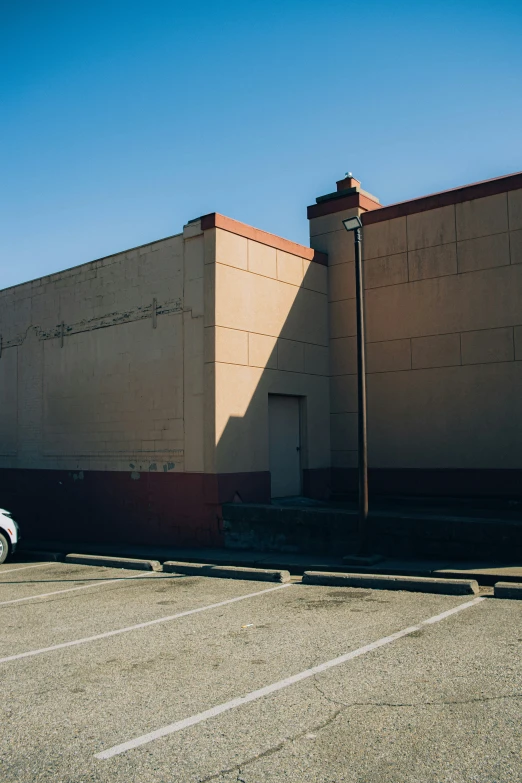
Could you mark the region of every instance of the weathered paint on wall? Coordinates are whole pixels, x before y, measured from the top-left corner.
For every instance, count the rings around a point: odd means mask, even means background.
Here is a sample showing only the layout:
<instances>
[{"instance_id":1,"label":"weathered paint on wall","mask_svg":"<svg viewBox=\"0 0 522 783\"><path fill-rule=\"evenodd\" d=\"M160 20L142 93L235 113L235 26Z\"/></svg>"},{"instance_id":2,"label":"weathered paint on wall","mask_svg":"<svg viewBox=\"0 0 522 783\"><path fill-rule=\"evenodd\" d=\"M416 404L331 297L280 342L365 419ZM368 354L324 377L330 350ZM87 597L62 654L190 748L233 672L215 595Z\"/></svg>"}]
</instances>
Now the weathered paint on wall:
<instances>
[{"instance_id":1,"label":"weathered paint on wall","mask_svg":"<svg viewBox=\"0 0 522 783\"><path fill-rule=\"evenodd\" d=\"M0 292L0 330L3 347L0 368L3 405L0 423L0 467L9 468L121 470L184 469L183 361L184 353L182 321L185 312L191 315L190 303L184 302L184 239L180 235Z\"/></svg>"},{"instance_id":2,"label":"weathered paint on wall","mask_svg":"<svg viewBox=\"0 0 522 783\"><path fill-rule=\"evenodd\" d=\"M0 360L0 492L23 523L26 536L116 540L215 544L221 542L218 490L205 484L204 443L204 238L198 221L185 227L184 233L0 292L0 330L2 349Z\"/></svg>"}]
</instances>

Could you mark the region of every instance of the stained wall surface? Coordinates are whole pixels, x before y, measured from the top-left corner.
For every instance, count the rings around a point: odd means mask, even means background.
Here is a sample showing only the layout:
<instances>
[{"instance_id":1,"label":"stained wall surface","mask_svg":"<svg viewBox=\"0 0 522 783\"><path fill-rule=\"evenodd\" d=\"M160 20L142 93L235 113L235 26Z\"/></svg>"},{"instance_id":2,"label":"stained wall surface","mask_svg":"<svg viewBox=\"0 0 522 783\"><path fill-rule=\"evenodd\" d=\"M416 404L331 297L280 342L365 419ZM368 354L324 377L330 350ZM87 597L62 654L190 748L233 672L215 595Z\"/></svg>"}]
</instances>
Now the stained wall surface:
<instances>
[{"instance_id":1,"label":"stained wall surface","mask_svg":"<svg viewBox=\"0 0 522 783\"><path fill-rule=\"evenodd\" d=\"M202 438L199 429L202 409L203 323L203 237L185 238L180 235L0 292L0 332L3 341L0 368L1 411L0 416L0 467L84 470L203 470Z\"/></svg>"},{"instance_id":2,"label":"stained wall surface","mask_svg":"<svg viewBox=\"0 0 522 783\"><path fill-rule=\"evenodd\" d=\"M0 292L0 492L3 504L12 509L23 524L26 537L38 537L46 529L46 537L208 545L221 541L215 491L205 483L204 286L204 237L198 221L193 222L181 234Z\"/></svg>"},{"instance_id":3,"label":"stained wall surface","mask_svg":"<svg viewBox=\"0 0 522 783\"><path fill-rule=\"evenodd\" d=\"M380 219L379 210L363 215L367 342L369 426L369 463L373 469L446 469L499 470L522 469L522 189L484 195L484 187L476 196L431 208L411 203L397 206L391 219ZM344 231L341 221L348 213L339 212L311 220L311 246L329 253L329 312L330 318L332 466L351 469L357 462L356 336L353 237Z\"/></svg>"}]
</instances>

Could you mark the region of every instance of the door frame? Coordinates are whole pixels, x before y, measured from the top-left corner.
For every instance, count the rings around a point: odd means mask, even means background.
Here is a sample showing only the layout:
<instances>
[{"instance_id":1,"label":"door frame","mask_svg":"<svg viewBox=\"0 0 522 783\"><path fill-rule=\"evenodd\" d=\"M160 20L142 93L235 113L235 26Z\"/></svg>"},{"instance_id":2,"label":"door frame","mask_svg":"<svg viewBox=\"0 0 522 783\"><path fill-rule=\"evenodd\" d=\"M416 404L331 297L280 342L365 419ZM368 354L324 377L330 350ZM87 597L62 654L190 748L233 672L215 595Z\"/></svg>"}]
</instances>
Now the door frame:
<instances>
[{"instance_id":1,"label":"door frame","mask_svg":"<svg viewBox=\"0 0 522 783\"><path fill-rule=\"evenodd\" d=\"M268 401L268 397L272 396L285 397L291 397L298 400L299 445L299 496L302 496L304 485L304 479L303 472L308 466L308 438L306 422L307 422L307 395L295 394L285 392L281 393L276 391L270 391L267 395L267 434L269 431L269 425L268 418L269 412ZM268 466L270 472L270 463Z\"/></svg>"}]
</instances>

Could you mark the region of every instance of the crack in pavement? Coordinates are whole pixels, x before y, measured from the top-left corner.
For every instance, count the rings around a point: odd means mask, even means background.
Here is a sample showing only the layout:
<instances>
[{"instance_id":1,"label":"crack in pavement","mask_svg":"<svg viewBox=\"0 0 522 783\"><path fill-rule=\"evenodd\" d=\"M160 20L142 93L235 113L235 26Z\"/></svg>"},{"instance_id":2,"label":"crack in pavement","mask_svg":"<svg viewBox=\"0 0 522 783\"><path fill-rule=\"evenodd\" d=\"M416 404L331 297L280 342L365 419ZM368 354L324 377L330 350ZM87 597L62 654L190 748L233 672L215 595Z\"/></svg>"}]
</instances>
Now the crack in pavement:
<instances>
[{"instance_id":1,"label":"crack in pavement","mask_svg":"<svg viewBox=\"0 0 522 783\"><path fill-rule=\"evenodd\" d=\"M353 707L362 706L389 707L393 708L408 707L431 706L438 706L461 705L476 703L483 703L497 700L522 698L522 693L518 693L493 696L485 696L462 700L453 700L427 701L406 703L390 702L378 702L374 701L346 703L335 699L324 692L314 678L313 684L317 691L328 701L334 704L341 706L345 709Z\"/></svg>"},{"instance_id":2,"label":"crack in pavement","mask_svg":"<svg viewBox=\"0 0 522 783\"><path fill-rule=\"evenodd\" d=\"M340 714L353 707L361 706L398 708L402 707L441 706L477 703L483 703L505 699L513 699L522 698L522 693L518 693L487 697L479 697L466 700L436 701L403 703L391 702L355 702L349 703L338 701L323 691L314 677L312 681L315 688L326 700L333 704L337 705L342 708L337 710L325 721L288 737L276 745L258 754L243 760L239 764L222 770L207 777L198 780L198 783L210 783L221 778L227 774L237 773L236 783L248 783L243 777L244 768L259 760L275 754L282 750L285 745L313 732L320 731L335 721Z\"/></svg>"},{"instance_id":3,"label":"crack in pavement","mask_svg":"<svg viewBox=\"0 0 522 783\"><path fill-rule=\"evenodd\" d=\"M321 730L325 728L333 722L343 710L336 710L327 720L317 725L308 728L294 735L289 736L276 745L260 753L241 761L240 764L220 770L219 772L198 780L198 783L209 783L222 777L223 775L237 772L237 777L236 779L238 783L248 783L242 778L244 768L258 760L278 753L287 743L292 742L312 732Z\"/></svg>"}]
</instances>

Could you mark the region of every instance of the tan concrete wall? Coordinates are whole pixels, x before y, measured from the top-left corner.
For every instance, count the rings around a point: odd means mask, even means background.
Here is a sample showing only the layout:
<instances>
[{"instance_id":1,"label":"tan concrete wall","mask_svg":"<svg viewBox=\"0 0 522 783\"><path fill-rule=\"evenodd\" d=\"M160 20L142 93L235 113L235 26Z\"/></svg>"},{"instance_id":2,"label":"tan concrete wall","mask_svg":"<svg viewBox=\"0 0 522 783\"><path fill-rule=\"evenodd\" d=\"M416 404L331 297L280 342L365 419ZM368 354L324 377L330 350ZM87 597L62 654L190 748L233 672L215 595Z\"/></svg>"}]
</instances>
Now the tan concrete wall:
<instances>
[{"instance_id":1,"label":"tan concrete wall","mask_svg":"<svg viewBox=\"0 0 522 783\"><path fill-rule=\"evenodd\" d=\"M203 360L204 240L199 224L188 224L183 234L68 270L0 292L0 332L2 343L0 362L0 467L81 470L172 471L204 471L203 439L204 383Z\"/></svg>"},{"instance_id":2,"label":"tan concrete wall","mask_svg":"<svg viewBox=\"0 0 522 783\"><path fill-rule=\"evenodd\" d=\"M374 468L522 468L522 439L522 189L369 224L364 229L365 285L366 290L369 427L369 463ZM347 214L338 213L311 220L311 246L329 253L331 378L332 465L340 467L355 467L357 459L356 333L354 287L353 238L345 232L340 221Z\"/></svg>"},{"instance_id":3,"label":"tan concrete wall","mask_svg":"<svg viewBox=\"0 0 522 783\"><path fill-rule=\"evenodd\" d=\"M327 268L315 262L218 228L205 232L208 251L205 257L212 270L207 280L207 297L215 303L205 311L205 361L208 374L215 379L215 420L212 434L216 445L213 468L217 473L269 471L268 416L268 393L303 396L304 468L322 468L330 466L329 420L327 290Z\"/></svg>"}]
</instances>

